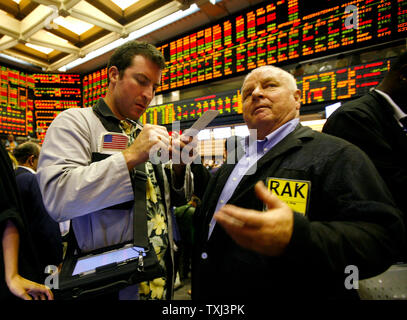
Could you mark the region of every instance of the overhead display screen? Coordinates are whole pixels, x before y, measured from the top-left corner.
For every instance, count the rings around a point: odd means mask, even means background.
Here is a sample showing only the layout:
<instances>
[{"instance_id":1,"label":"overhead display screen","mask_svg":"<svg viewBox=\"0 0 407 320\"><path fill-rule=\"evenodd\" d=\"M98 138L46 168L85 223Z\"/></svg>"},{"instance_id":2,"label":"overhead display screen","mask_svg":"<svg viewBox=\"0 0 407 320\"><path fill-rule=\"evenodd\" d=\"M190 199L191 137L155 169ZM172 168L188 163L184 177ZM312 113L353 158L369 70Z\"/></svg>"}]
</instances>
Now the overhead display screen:
<instances>
[{"instance_id":1,"label":"overhead display screen","mask_svg":"<svg viewBox=\"0 0 407 320\"><path fill-rule=\"evenodd\" d=\"M290 0L273 0L212 25L165 43L158 46L164 55L167 62L167 68L163 71L162 84L156 92L163 92L246 73L250 70L266 64L286 64L389 41L402 38L407 36L407 0L368 0L342 1L332 0L320 1ZM345 10L351 4L353 9Z\"/></svg>"},{"instance_id":2,"label":"overhead display screen","mask_svg":"<svg viewBox=\"0 0 407 320\"><path fill-rule=\"evenodd\" d=\"M33 96L34 80L30 75L18 70L12 69L5 66L0 66L0 133L7 134L21 135L25 136L34 134L33 121Z\"/></svg>"},{"instance_id":3,"label":"overhead display screen","mask_svg":"<svg viewBox=\"0 0 407 320\"><path fill-rule=\"evenodd\" d=\"M309 105L325 102L338 101L344 101L350 99L359 97L365 94L372 88L376 87L390 68L393 59L386 59L353 66L346 68L341 68L313 74L305 75L297 78L297 85L301 92L301 102L303 110ZM210 109L220 111L218 117L233 115L242 114L242 104L240 90L235 90L198 98L179 101L156 106L149 107L141 118L142 123L158 124L161 125L170 124L174 121L185 121L194 120L201 116L202 113Z\"/></svg>"},{"instance_id":4,"label":"overhead display screen","mask_svg":"<svg viewBox=\"0 0 407 320\"><path fill-rule=\"evenodd\" d=\"M32 76L35 82L34 91L35 103L35 121L37 134L37 138L43 141L46 132L50 124L59 113L70 108L78 108L82 106L82 84L80 74L33 74Z\"/></svg>"},{"instance_id":5,"label":"overhead display screen","mask_svg":"<svg viewBox=\"0 0 407 320\"><path fill-rule=\"evenodd\" d=\"M197 98L188 99L184 100L152 107L149 107L144 114L140 117L140 121L144 124L146 123L153 124L170 124L176 121L186 121L198 119L202 114L208 110L219 110L219 114L218 117L227 115L242 114L242 106L240 90L233 90L235 91L230 91Z\"/></svg>"},{"instance_id":6,"label":"overhead display screen","mask_svg":"<svg viewBox=\"0 0 407 320\"><path fill-rule=\"evenodd\" d=\"M94 105L100 97L104 97L106 95L108 82L107 68L103 68L92 73L88 74L83 77L83 107L90 107Z\"/></svg>"},{"instance_id":7,"label":"overhead display screen","mask_svg":"<svg viewBox=\"0 0 407 320\"><path fill-rule=\"evenodd\" d=\"M371 88L376 87L390 68L392 60L388 59L354 66L347 68L342 68L314 74L302 76L297 78L297 85L301 92L301 101L303 105L321 102L338 101L359 97L367 93Z\"/></svg>"}]
</instances>

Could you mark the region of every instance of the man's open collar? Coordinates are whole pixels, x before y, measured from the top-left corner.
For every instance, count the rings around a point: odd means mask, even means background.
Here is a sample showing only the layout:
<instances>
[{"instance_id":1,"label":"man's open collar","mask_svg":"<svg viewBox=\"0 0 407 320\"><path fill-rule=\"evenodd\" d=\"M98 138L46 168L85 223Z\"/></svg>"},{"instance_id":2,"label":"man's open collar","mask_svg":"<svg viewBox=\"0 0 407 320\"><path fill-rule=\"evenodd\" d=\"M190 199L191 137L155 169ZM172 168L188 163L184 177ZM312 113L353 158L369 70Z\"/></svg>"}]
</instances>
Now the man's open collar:
<instances>
[{"instance_id":1,"label":"man's open collar","mask_svg":"<svg viewBox=\"0 0 407 320\"><path fill-rule=\"evenodd\" d=\"M107 120L112 121L116 124L118 125L120 124L120 120L114 115L112 111L106 103L104 99L100 98L96 104L92 107L95 113L96 113L100 116L101 116ZM132 124L137 126L141 129L143 128L143 124L141 123L139 119L137 121L129 119L125 120L129 120Z\"/></svg>"},{"instance_id":2,"label":"man's open collar","mask_svg":"<svg viewBox=\"0 0 407 320\"><path fill-rule=\"evenodd\" d=\"M98 102L92 107L94 111L105 118L109 118L109 120L113 120L118 123L120 123L120 120L114 115L112 111L106 103L103 98L100 98Z\"/></svg>"}]
</instances>

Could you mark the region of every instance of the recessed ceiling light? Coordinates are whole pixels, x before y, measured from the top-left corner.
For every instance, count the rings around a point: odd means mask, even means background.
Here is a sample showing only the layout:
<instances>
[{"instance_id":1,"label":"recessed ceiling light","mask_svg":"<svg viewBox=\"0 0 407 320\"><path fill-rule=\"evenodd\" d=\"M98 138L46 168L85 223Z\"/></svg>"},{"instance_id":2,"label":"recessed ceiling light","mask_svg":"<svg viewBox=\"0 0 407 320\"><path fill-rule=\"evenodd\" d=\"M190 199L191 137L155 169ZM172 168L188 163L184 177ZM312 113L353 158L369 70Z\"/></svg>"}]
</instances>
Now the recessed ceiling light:
<instances>
[{"instance_id":1,"label":"recessed ceiling light","mask_svg":"<svg viewBox=\"0 0 407 320\"><path fill-rule=\"evenodd\" d=\"M26 46L38 51L42 52L46 54L48 54L54 50L54 49L44 47L36 45L29 43L24 44L26 45Z\"/></svg>"},{"instance_id":2,"label":"recessed ceiling light","mask_svg":"<svg viewBox=\"0 0 407 320\"><path fill-rule=\"evenodd\" d=\"M95 25L82 21L81 21L72 17L66 17L66 18L59 16L59 17L53 20L53 22L79 35L80 35L92 28Z\"/></svg>"},{"instance_id":3,"label":"recessed ceiling light","mask_svg":"<svg viewBox=\"0 0 407 320\"><path fill-rule=\"evenodd\" d=\"M112 2L113 2L123 10L124 10L135 3L139 1L137 0L112 0Z\"/></svg>"}]
</instances>

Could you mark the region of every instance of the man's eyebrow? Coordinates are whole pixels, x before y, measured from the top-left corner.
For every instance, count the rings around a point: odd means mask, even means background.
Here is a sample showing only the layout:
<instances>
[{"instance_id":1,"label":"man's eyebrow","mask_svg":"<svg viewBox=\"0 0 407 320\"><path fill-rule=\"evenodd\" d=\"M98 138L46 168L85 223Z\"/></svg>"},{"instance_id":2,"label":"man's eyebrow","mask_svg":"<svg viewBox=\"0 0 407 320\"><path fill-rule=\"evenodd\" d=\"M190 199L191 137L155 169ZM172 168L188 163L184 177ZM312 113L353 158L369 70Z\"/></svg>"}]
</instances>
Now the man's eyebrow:
<instances>
[{"instance_id":1,"label":"man's eyebrow","mask_svg":"<svg viewBox=\"0 0 407 320\"><path fill-rule=\"evenodd\" d=\"M157 87L161 85L160 83L154 83L152 81L149 77L142 73L137 73L135 74L143 77L143 78L151 83L153 83L153 85L155 87Z\"/></svg>"},{"instance_id":2,"label":"man's eyebrow","mask_svg":"<svg viewBox=\"0 0 407 320\"><path fill-rule=\"evenodd\" d=\"M135 75L143 77L144 79L150 81L151 83L151 80L143 73L135 73Z\"/></svg>"},{"instance_id":3,"label":"man's eyebrow","mask_svg":"<svg viewBox=\"0 0 407 320\"><path fill-rule=\"evenodd\" d=\"M280 82L277 78L273 76L270 76L265 78L261 81L264 83L265 82L275 82L280 83Z\"/></svg>"}]
</instances>

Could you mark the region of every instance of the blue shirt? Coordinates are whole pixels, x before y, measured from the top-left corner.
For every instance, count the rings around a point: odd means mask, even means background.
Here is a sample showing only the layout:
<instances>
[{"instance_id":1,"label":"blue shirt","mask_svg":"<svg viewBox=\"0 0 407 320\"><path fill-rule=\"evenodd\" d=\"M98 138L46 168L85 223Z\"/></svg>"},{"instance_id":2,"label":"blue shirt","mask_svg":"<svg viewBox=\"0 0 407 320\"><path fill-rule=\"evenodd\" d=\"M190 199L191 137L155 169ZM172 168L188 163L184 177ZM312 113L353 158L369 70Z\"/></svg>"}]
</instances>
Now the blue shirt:
<instances>
[{"instance_id":1,"label":"blue shirt","mask_svg":"<svg viewBox=\"0 0 407 320\"><path fill-rule=\"evenodd\" d=\"M219 211L230 199L244 175L254 174L257 168L256 164L260 158L264 156L269 151L279 142L296 128L299 122L299 118L295 118L283 125L273 132L266 136L264 140L256 140L252 142L250 141L249 137L242 141L245 153L236 165L228 179L224 187L216 205L215 212ZM216 221L213 216L209 227L208 238L209 239L216 223Z\"/></svg>"}]
</instances>

